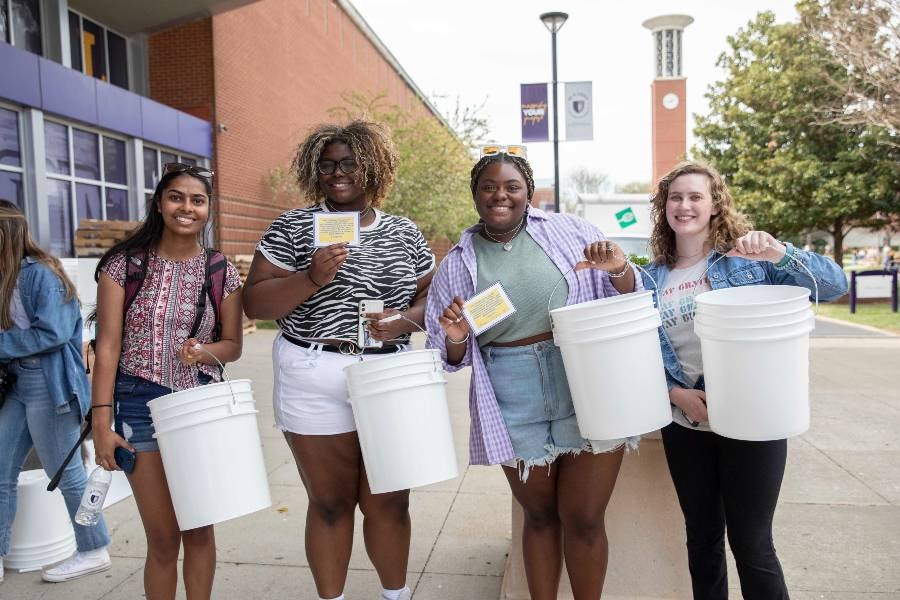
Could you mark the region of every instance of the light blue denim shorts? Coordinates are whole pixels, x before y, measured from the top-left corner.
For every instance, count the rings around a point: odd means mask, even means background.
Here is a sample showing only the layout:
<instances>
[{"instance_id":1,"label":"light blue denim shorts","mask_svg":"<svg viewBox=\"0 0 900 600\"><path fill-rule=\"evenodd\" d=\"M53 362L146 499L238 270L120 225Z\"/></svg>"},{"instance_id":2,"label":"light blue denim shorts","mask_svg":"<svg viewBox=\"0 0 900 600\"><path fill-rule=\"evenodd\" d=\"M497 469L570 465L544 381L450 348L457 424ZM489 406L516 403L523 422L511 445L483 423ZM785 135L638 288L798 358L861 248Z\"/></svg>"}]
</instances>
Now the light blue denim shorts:
<instances>
[{"instance_id":1,"label":"light blue denim shorts","mask_svg":"<svg viewBox=\"0 0 900 600\"><path fill-rule=\"evenodd\" d=\"M524 467L523 482L527 477L529 467L551 464L560 454L575 454L585 451L600 453L612 451L623 445L626 440L587 440L580 435L560 349L550 339L525 346L507 347L485 346L480 350L516 455L515 466Z\"/></svg>"}]
</instances>

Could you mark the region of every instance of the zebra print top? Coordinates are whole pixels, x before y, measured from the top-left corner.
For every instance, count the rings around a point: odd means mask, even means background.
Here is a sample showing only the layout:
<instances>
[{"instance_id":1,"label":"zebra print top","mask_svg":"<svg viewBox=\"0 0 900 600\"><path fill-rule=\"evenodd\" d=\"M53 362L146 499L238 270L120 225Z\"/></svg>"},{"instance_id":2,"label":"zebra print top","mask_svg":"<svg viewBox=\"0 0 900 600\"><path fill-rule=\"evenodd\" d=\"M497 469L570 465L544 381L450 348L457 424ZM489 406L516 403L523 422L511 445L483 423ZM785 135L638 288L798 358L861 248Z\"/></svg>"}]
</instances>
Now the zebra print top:
<instances>
[{"instance_id":1,"label":"zebra print top","mask_svg":"<svg viewBox=\"0 0 900 600\"><path fill-rule=\"evenodd\" d=\"M375 222L360 229L360 247L350 247L350 253L334 279L277 322L281 330L292 336L307 340L324 339L356 340L358 323L357 318L359 300L382 299L386 308L407 309L415 296L418 280L435 268L435 258L421 232L410 219L376 211ZM257 249L272 265L290 271L308 270L315 250L313 236L313 213L329 211L323 204L310 207L294 209L284 213L271 224L260 240ZM403 343L410 339L407 333L396 341Z\"/></svg>"}]
</instances>

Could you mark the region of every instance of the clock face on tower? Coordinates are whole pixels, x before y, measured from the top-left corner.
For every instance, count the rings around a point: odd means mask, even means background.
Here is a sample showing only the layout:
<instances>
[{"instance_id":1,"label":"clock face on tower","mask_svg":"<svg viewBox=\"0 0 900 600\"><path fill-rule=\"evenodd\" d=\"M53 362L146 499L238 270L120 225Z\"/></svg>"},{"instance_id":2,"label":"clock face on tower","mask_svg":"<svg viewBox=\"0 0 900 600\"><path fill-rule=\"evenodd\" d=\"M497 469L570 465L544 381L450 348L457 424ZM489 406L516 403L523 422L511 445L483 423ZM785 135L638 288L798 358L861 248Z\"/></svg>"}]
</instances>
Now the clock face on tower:
<instances>
[{"instance_id":1,"label":"clock face on tower","mask_svg":"<svg viewBox=\"0 0 900 600\"><path fill-rule=\"evenodd\" d=\"M664 108L669 110L673 110L678 107L680 101L678 95L670 92L664 95L662 99L662 104Z\"/></svg>"}]
</instances>

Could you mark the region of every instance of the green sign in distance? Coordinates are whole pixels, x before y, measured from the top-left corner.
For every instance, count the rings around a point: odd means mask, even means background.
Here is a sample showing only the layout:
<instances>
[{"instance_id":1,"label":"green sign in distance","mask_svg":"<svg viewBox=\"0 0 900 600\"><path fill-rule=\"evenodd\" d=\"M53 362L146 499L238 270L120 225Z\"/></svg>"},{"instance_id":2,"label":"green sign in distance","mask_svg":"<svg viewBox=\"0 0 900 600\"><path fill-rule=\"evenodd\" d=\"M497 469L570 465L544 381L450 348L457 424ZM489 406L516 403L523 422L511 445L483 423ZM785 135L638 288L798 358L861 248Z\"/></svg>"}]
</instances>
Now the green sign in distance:
<instances>
[{"instance_id":1,"label":"green sign in distance","mask_svg":"<svg viewBox=\"0 0 900 600\"><path fill-rule=\"evenodd\" d=\"M626 207L626 208L616 213L615 216L621 229L624 229L633 225L637 222L636 216L631 207Z\"/></svg>"}]
</instances>

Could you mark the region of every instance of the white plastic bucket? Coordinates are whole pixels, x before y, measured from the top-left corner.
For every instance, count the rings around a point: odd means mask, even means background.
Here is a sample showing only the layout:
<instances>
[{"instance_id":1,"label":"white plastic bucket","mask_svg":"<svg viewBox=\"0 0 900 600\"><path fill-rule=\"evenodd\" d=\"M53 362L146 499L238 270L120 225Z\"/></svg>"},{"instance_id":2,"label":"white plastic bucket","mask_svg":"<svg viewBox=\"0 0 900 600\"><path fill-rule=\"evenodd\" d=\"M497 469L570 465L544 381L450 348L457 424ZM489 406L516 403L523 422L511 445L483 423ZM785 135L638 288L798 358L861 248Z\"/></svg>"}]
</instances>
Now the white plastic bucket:
<instances>
[{"instance_id":1,"label":"white plastic bucket","mask_svg":"<svg viewBox=\"0 0 900 600\"><path fill-rule=\"evenodd\" d=\"M441 370L440 354L433 350L427 349L402 352L384 355L375 355L370 358L368 356L363 360L354 364L354 369L346 372L348 377L361 376L365 374L394 370L403 367L421 367L423 371L429 368L433 370Z\"/></svg>"},{"instance_id":2,"label":"white plastic bucket","mask_svg":"<svg viewBox=\"0 0 900 600\"><path fill-rule=\"evenodd\" d=\"M370 488L373 493L382 493L418 487L454 478L459 475L446 396L443 370L414 374L401 374L369 384L366 377L370 372L381 378L391 370L393 364L402 367L415 362L410 360L409 354L429 355L431 363L440 365L438 352L434 350L423 350L395 354L354 363L344 368L347 375L349 397L352 407Z\"/></svg>"},{"instance_id":3,"label":"white plastic bucket","mask_svg":"<svg viewBox=\"0 0 900 600\"><path fill-rule=\"evenodd\" d=\"M768 337L752 330L741 332L697 329L703 355L706 398L711 429L722 436L740 440L757 441L783 439L800 434L808 429L810 421L809 398L809 331L814 327L814 318L781 334L769 333Z\"/></svg>"},{"instance_id":4,"label":"white plastic bucket","mask_svg":"<svg viewBox=\"0 0 900 600\"><path fill-rule=\"evenodd\" d=\"M49 479L43 470L21 471L18 477L16 516L12 526L10 551L4 559L5 568L27 571L37 570L47 565L64 560L77 551L73 527L63 498L59 489L48 492Z\"/></svg>"},{"instance_id":5,"label":"white plastic bucket","mask_svg":"<svg viewBox=\"0 0 900 600\"><path fill-rule=\"evenodd\" d=\"M703 292L695 297L697 313L728 317L736 315L755 316L762 316L777 312L788 312L794 309L798 310L810 306L809 299L810 293L808 289L800 286L776 285L752 285L719 289Z\"/></svg>"},{"instance_id":6,"label":"white plastic bucket","mask_svg":"<svg viewBox=\"0 0 900 600\"><path fill-rule=\"evenodd\" d=\"M217 523L248 514L269 507L271 502L257 423L255 406L250 380L233 380L201 386L159 397L148 402L179 528L183 531Z\"/></svg>"},{"instance_id":7,"label":"white plastic bucket","mask_svg":"<svg viewBox=\"0 0 900 600\"><path fill-rule=\"evenodd\" d=\"M814 329L815 319L812 314L801 320L791 324L783 325L736 328L717 327L709 326L695 320L694 331L701 338L714 339L720 341L733 341L737 343L765 342L779 340L800 335L807 335Z\"/></svg>"},{"instance_id":8,"label":"white plastic bucket","mask_svg":"<svg viewBox=\"0 0 900 600\"><path fill-rule=\"evenodd\" d=\"M580 432L583 437L596 440L617 439L641 434L661 428L671 422L671 413L657 329L661 318L656 310L633 313L636 308L652 307L652 293L639 292L569 306L550 311L554 326L554 341L560 347ZM599 327L591 326L591 320L581 320L582 315L598 315L598 307L602 307L603 318L619 316L620 322ZM642 315L629 321L620 321L628 313Z\"/></svg>"}]
</instances>

